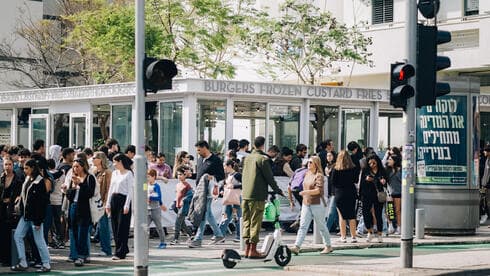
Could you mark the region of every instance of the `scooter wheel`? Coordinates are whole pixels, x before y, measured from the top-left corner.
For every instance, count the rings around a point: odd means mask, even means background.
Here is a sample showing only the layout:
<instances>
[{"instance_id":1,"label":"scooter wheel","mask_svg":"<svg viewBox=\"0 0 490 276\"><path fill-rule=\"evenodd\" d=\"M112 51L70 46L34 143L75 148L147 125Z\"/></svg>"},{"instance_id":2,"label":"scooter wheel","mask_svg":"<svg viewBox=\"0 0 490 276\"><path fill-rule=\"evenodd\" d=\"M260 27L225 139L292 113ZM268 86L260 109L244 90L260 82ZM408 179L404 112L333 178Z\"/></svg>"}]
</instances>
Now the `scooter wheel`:
<instances>
[{"instance_id":1,"label":"scooter wheel","mask_svg":"<svg viewBox=\"0 0 490 276\"><path fill-rule=\"evenodd\" d=\"M237 263L237 262L231 260L240 260L241 258L239 254L235 251L230 249L225 249L222 254L221 257L223 264L226 268L230 269L235 267Z\"/></svg>"},{"instance_id":2,"label":"scooter wheel","mask_svg":"<svg viewBox=\"0 0 490 276\"><path fill-rule=\"evenodd\" d=\"M274 257L276 263L280 266L285 266L290 262L291 258L291 252L289 248L287 246L283 245L281 246L279 246L276 251Z\"/></svg>"}]
</instances>

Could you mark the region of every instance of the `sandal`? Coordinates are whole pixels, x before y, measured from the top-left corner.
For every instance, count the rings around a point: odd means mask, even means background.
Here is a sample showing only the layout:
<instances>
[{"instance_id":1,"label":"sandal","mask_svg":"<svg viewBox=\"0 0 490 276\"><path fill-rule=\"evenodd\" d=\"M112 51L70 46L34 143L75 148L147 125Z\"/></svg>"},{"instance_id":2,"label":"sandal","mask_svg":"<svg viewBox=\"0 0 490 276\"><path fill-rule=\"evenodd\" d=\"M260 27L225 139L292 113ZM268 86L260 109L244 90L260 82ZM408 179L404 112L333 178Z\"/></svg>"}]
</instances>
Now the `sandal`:
<instances>
[{"instance_id":1,"label":"sandal","mask_svg":"<svg viewBox=\"0 0 490 276\"><path fill-rule=\"evenodd\" d=\"M38 273L43 273L50 272L51 270L51 268L48 268L43 266L39 269L35 271Z\"/></svg>"},{"instance_id":2,"label":"sandal","mask_svg":"<svg viewBox=\"0 0 490 276\"><path fill-rule=\"evenodd\" d=\"M25 271L29 268L27 266L25 267L19 264L16 265L11 267L11 270L14 271Z\"/></svg>"}]
</instances>

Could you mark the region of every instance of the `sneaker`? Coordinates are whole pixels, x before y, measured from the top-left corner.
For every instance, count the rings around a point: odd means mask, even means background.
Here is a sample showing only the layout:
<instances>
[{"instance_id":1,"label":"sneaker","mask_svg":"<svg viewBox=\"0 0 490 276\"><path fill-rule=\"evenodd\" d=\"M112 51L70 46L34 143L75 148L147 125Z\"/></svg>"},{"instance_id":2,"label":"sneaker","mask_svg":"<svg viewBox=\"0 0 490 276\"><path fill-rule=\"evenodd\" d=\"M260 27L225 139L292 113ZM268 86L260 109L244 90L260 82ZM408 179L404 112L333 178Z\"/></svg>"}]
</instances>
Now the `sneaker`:
<instances>
[{"instance_id":1,"label":"sneaker","mask_svg":"<svg viewBox=\"0 0 490 276\"><path fill-rule=\"evenodd\" d=\"M356 237L352 237L351 239L351 243L357 243L357 241Z\"/></svg>"},{"instance_id":2,"label":"sneaker","mask_svg":"<svg viewBox=\"0 0 490 276\"><path fill-rule=\"evenodd\" d=\"M483 224L487 221L488 217L485 213L484 215L482 215L480 220L480 224Z\"/></svg>"},{"instance_id":3,"label":"sneaker","mask_svg":"<svg viewBox=\"0 0 490 276\"><path fill-rule=\"evenodd\" d=\"M105 254L107 253L100 251L102 252L100 252L96 255L99 257L109 257L112 255L110 254Z\"/></svg>"},{"instance_id":4,"label":"sneaker","mask_svg":"<svg viewBox=\"0 0 490 276\"><path fill-rule=\"evenodd\" d=\"M394 235L400 235L400 229L401 228L397 227L394 233Z\"/></svg>"},{"instance_id":5,"label":"sneaker","mask_svg":"<svg viewBox=\"0 0 490 276\"><path fill-rule=\"evenodd\" d=\"M160 249L165 249L167 245L165 244L167 243L160 243L158 247Z\"/></svg>"},{"instance_id":6,"label":"sneaker","mask_svg":"<svg viewBox=\"0 0 490 276\"><path fill-rule=\"evenodd\" d=\"M296 246L294 246L290 248L291 253L296 254L294 255L298 255L300 251L300 248Z\"/></svg>"},{"instance_id":7,"label":"sneaker","mask_svg":"<svg viewBox=\"0 0 490 276\"><path fill-rule=\"evenodd\" d=\"M74 263L75 266L80 267L84 265L84 263L83 259L77 259Z\"/></svg>"},{"instance_id":8,"label":"sneaker","mask_svg":"<svg viewBox=\"0 0 490 276\"><path fill-rule=\"evenodd\" d=\"M170 242L170 245L176 245L180 243L179 240L175 240L177 239L173 240Z\"/></svg>"},{"instance_id":9,"label":"sneaker","mask_svg":"<svg viewBox=\"0 0 490 276\"><path fill-rule=\"evenodd\" d=\"M119 260L122 259L117 256L112 256L112 260Z\"/></svg>"},{"instance_id":10,"label":"sneaker","mask_svg":"<svg viewBox=\"0 0 490 276\"><path fill-rule=\"evenodd\" d=\"M33 267L35 268L39 268L38 269L43 267L42 263L37 263L36 264L35 263Z\"/></svg>"},{"instance_id":11,"label":"sneaker","mask_svg":"<svg viewBox=\"0 0 490 276\"><path fill-rule=\"evenodd\" d=\"M191 241L188 245L189 248L201 248L202 246L202 242L199 240L193 240L195 241Z\"/></svg>"},{"instance_id":12,"label":"sneaker","mask_svg":"<svg viewBox=\"0 0 490 276\"><path fill-rule=\"evenodd\" d=\"M388 231L387 233L389 234L393 234L395 231L395 230L392 224L389 224Z\"/></svg>"},{"instance_id":13,"label":"sneaker","mask_svg":"<svg viewBox=\"0 0 490 276\"><path fill-rule=\"evenodd\" d=\"M216 238L216 236L213 236L210 238L213 242Z\"/></svg>"},{"instance_id":14,"label":"sneaker","mask_svg":"<svg viewBox=\"0 0 490 276\"><path fill-rule=\"evenodd\" d=\"M328 246L324 248L324 249L319 253L323 255L326 254L331 254L329 253L333 252L333 248L330 246Z\"/></svg>"},{"instance_id":15,"label":"sneaker","mask_svg":"<svg viewBox=\"0 0 490 276\"><path fill-rule=\"evenodd\" d=\"M215 241L210 242L209 245L212 245L220 243L224 243L225 241L225 237L217 237L213 240Z\"/></svg>"},{"instance_id":16,"label":"sneaker","mask_svg":"<svg viewBox=\"0 0 490 276\"><path fill-rule=\"evenodd\" d=\"M11 270L14 271L26 271L28 268L28 266L25 266L25 267L19 264L16 265L11 267Z\"/></svg>"},{"instance_id":17,"label":"sneaker","mask_svg":"<svg viewBox=\"0 0 490 276\"><path fill-rule=\"evenodd\" d=\"M379 235L378 233L377 237L377 241L378 243L382 243L383 242L382 235Z\"/></svg>"},{"instance_id":18,"label":"sneaker","mask_svg":"<svg viewBox=\"0 0 490 276\"><path fill-rule=\"evenodd\" d=\"M86 263L91 263L91 261L90 257L85 257L87 258L83 258L83 262Z\"/></svg>"},{"instance_id":19,"label":"sneaker","mask_svg":"<svg viewBox=\"0 0 490 276\"><path fill-rule=\"evenodd\" d=\"M66 259L66 262L72 263L76 261L75 260L69 257Z\"/></svg>"},{"instance_id":20,"label":"sneaker","mask_svg":"<svg viewBox=\"0 0 490 276\"><path fill-rule=\"evenodd\" d=\"M346 237L341 237L339 240L340 243L346 243L347 241Z\"/></svg>"},{"instance_id":21,"label":"sneaker","mask_svg":"<svg viewBox=\"0 0 490 276\"><path fill-rule=\"evenodd\" d=\"M240 242L240 238L234 238L232 241L236 243L239 243Z\"/></svg>"},{"instance_id":22,"label":"sneaker","mask_svg":"<svg viewBox=\"0 0 490 276\"><path fill-rule=\"evenodd\" d=\"M366 242L370 243L372 240L372 233L368 233L367 235Z\"/></svg>"}]
</instances>

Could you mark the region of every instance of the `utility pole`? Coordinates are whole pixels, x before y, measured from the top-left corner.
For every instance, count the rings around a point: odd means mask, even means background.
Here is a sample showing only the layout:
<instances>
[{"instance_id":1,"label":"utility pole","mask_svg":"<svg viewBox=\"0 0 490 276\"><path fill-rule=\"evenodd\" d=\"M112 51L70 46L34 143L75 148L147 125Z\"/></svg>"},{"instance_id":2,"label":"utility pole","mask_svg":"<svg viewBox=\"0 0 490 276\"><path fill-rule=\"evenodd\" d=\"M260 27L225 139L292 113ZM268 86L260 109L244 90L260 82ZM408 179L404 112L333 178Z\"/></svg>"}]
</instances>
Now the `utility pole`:
<instances>
[{"instance_id":1,"label":"utility pole","mask_svg":"<svg viewBox=\"0 0 490 276\"><path fill-rule=\"evenodd\" d=\"M415 98L412 97L407 99L407 107L404 113L405 129L404 137L405 141L403 149L402 174L402 218L401 222L402 226L400 255L403 268L413 268L413 234L414 206L415 172L415 140L416 136L415 129L415 118L416 114L415 105ZM412 64L416 64L417 30L417 0L406 0L406 40L407 44L406 53L407 63ZM412 87L416 87L416 78L410 78L409 83Z\"/></svg>"},{"instance_id":2,"label":"utility pole","mask_svg":"<svg viewBox=\"0 0 490 276\"><path fill-rule=\"evenodd\" d=\"M147 189L145 176L146 172L146 160L144 156L144 150L145 146L144 133L145 95L143 84L143 67L145 47L145 10L145 0L135 0L135 81L136 85L135 98L135 128L136 134L135 138L136 154L134 158L135 164L135 176L133 204L134 220L134 276L148 276L148 250L147 211Z\"/></svg>"}]
</instances>

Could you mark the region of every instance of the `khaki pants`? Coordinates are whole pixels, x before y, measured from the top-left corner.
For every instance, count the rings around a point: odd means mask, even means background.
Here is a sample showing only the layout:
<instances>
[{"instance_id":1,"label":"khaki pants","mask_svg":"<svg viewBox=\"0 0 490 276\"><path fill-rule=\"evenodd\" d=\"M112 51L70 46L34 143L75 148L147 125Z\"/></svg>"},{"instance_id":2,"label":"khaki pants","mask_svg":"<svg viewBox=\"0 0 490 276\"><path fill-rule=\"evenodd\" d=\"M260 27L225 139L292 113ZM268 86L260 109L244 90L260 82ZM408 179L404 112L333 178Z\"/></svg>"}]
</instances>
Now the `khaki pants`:
<instances>
[{"instance_id":1,"label":"khaki pants","mask_svg":"<svg viewBox=\"0 0 490 276\"><path fill-rule=\"evenodd\" d=\"M243 200L242 205L243 230L242 236L245 242L252 243L259 243L259 235L263 218L264 209L265 205L265 201Z\"/></svg>"}]
</instances>

